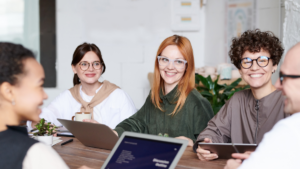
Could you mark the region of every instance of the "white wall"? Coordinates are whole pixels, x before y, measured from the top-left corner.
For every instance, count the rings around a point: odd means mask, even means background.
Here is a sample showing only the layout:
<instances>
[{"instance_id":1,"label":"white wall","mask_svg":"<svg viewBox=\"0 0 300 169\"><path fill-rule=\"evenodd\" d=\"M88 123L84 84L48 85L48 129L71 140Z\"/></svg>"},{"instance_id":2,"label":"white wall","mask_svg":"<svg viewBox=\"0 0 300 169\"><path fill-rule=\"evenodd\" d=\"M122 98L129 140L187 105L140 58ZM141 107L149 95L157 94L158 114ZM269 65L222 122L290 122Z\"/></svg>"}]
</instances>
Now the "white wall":
<instances>
[{"instance_id":1,"label":"white wall","mask_svg":"<svg viewBox=\"0 0 300 169\"><path fill-rule=\"evenodd\" d=\"M208 0L206 6L206 13L205 17L206 17L205 27L206 32L205 43L205 65L215 66L220 63L226 62L224 54L226 54L225 49L225 15L226 17L225 10L225 2L227 1L221 0ZM281 31L280 27L282 23L281 21L280 4L280 0L256 0L256 8L257 14L256 23L256 27L264 31L272 31L276 36L281 37ZM273 83L278 77L278 73L274 73L272 77Z\"/></svg>"},{"instance_id":2,"label":"white wall","mask_svg":"<svg viewBox=\"0 0 300 169\"><path fill-rule=\"evenodd\" d=\"M297 43L300 42L300 33L299 35L300 29L300 0L286 0L285 3L285 9L286 13L284 22L283 41L286 51L284 52L286 52L293 46Z\"/></svg>"},{"instance_id":3,"label":"white wall","mask_svg":"<svg viewBox=\"0 0 300 169\"><path fill-rule=\"evenodd\" d=\"M46 105L52 100L61 92L72 87L73 73L71 69L71 61L73 52L78 45L84 42L95 43L100 49L107 67L106 71L100 80L107 80L118 85L130 95L134 102L136 107L140 108L143 104L150 90L150 86L147 77L148 72L153 72L156 52L161 42L166 38L175 34L186 36L191 41L194 51L195 61L196 67L204 66L204 28L197 32L173 32L171 29L171 0L71 0L56 0L57 36L57 88L47 88L46 91L50 98L43 104ZM202 21L204 26L204 8L201 11Z\"/></svg>"}]
</instances>

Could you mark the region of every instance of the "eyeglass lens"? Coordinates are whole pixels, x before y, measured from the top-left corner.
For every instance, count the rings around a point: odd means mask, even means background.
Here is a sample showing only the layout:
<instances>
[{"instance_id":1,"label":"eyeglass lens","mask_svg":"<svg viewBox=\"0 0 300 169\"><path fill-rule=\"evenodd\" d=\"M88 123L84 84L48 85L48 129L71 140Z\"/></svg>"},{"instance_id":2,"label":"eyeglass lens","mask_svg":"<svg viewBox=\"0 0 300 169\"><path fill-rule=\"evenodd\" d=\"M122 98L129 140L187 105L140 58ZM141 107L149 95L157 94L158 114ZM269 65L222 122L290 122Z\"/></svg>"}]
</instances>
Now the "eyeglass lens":
<instances>
[{"instance_id":1,"label":"eyeglass lens","mask_svg":"<svg viewBox=\"0 0 300 169\"><path fill-rule=\"evenodd\" d=\"M80 68L83 70L87 70L89 68L90 64L89 62L84 62L86 61L80 63ZM97 70L100 69L101 69L102 65L99 61L98 61L91 63L93 68Z\"/></svg>"},{"instance_id":2,"label":"eyeglass lens","mask_svg":"<svg viewBox=\"0 0 300 169\"><path fill-rule=\"evenodd\" d=\"M253 61L256 60L257 64L261 67L263 67L267 66L269 62L269 58L265 56L261 56L256 59L244 58L241 61L241 63L242 67L247 69L251 67L253 65Z\"/></svg>"},{"instance_id":3,"label":"eyeglass lens","mask_svg":"<svg viewBox=\"0 0 300 169\"><path fill-rule=\"evenodd\" d=\"M279 74L279 79L282 86L283 78L284 80L283 75L280 71Z\"/></svg>"},{"instance_id":4,"label":"eyeglass lens","mask_svg":"<svg viewBox=\"0 0 300 169\"><path fill-rule=\"evenodd\" d=\"M163 66L167 66L171 61L171 60L165 57L160 57L159 59L158 57L159 65ZM184 68L185 64L185 63L184 61L179 59L175 59L174 61L173 59L173 63L176 68Z\"/></svg>"}]
</instances>

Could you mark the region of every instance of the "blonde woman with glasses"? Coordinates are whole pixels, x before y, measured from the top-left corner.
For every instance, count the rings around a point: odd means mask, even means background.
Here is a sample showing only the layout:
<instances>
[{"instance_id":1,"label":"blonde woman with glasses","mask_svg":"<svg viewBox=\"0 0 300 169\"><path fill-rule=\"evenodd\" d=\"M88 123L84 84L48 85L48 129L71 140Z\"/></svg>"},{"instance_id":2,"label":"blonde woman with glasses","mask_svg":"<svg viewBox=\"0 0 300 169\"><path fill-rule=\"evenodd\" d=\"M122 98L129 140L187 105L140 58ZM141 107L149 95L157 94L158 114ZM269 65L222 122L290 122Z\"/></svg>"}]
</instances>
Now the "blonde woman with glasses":
<instances>
[{"instance_id":1,"label":"blonde woman with glasses","mask_svg":"<svg viewBox=\"0 0 300 169\"><path fill-rule=\"evenodd\" d=\"M102 82L99 81L100 76L106 71L106 67L99 48L95 44L83 43L77 47L73 55L73 59L71 64L74 75L73 81L74 87L61 93L55 100L50 103L50 105L43 109L40 118L45 118L48 122L52 122L59 126L61 125L56 118L59 118L71 120L76 112L91 112L91 119L85 119L82 121L88 122L105 124L111 128L115 128L117 124L135 113L136 109L133 102L127 93L114 84L113 84L106 80ZM28 121L28 126L35 126Z\"/></svg>"},{"instance_id":2,"label":"blonde woman with glasses","mask_svg":"<svg viewBox=\"0 0 300 169\"><path fill-rule=\"evenodd\" d=\"M189 141L189 146L192 146L200 132L207 126L207 122L213 117L213 113L212 108L208 101L195 89L195 72L193 50L190 41L184 37L175 35L165 39L161 44L157 52L154 71L154 80L152 88L142 108L134 115L117 125L115 129L117 135L120 136L125 131L129 131L150 134L173 137L180 139L184 139Z\"/></svg>"}]
</instances>

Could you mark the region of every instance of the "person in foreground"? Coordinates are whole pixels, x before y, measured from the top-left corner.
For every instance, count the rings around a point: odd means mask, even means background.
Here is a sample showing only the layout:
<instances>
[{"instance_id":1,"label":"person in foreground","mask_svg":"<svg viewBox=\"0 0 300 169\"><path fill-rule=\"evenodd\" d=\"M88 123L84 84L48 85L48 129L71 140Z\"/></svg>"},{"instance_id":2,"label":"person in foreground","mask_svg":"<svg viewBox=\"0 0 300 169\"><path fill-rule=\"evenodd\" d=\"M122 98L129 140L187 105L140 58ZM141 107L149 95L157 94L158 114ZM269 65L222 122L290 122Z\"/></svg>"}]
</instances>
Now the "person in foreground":
<instances>
[{"instance_id":1,"label":"person in foreground","mask_svg":"<svg viewBox=\"0 0 300 169\"><path fill-rule=\"evenodd\" d=\"M300 169L299 157L298 156L300 148L300 131L299 133L300 125L300 56L300 42L293 47L289 50L281 67L280 72L280 76L275 85L279 91L280 89L285 97L284 105L285 103L284 111L287 113L293 114L292 116L287 118L280 121L274 126L270 132L266 133L261 143L253 153L249 154L233 154L232 156L237 159L228 160L225 169L233 169L237 168L242 169L266 169L264 168L280 169L284 168L291 169ZM241 159L247 159L242 164Z\"/></svg>"},{"instance_id":2,"label":"person in foreground","mask_svg":"<svg viewBox=\"0 0 300 169\"><path fill-rule=\"evenodd\" d=\"M241 91L234 94L226 103L212 120L208 124L207 128L202 131L198 137L197 141L194 145L194 151L196 150L198 158L201 160L212 160L218 158L217 154L211 153L210 151L202 149L198 144L199 142L214 143L244 143L259 144L265 133L271 130L275 123L290 115L283 113L284 105L284 98L281 91L276 89L272 84L271 77L276 70L279 62L284 51L278 38L271 32L262 32L256 29L257 30L250 30L243 33L240 38L233 38L231 48L229 53L232 63L238 68L243 80L250 85L250 89Z\"/></svg>"},{"instance_id":3,"label":"person in foreground","mask_svg":"<svg viewBox=\"0 0 300 169\"><path fill-rule=\"evenodd\" d=\"M18 126L22 120L39 121L39 115L41 111L38 107L43 104L43 100L47 98L47 96L42 87L44 80L44 71L42 67L34 58L33 53L22 46L9 43L0 42L0 47L0 127L0 169L16 169L20 168L27 169L54 168L58 168L63 169L68 167L56 152L51 147L37 141L28 137L26 128Z\"/></svg>"},{"instance_id":4,"label":"person in foreground","mask_svg":"<svg viewBox=\"0 0 300 169\"><path fill-rule=\"evenodd\" d=\"M61 93L55 100L50 103L50 105L42 109L42 113L40 117L59 126L61 125L57 118L59 118L71 120L76 112L90 112L92 115L92 119L84 119L85 122L101 123L106 125L113 129L118 123L134 114L136 111L134 104L130 97L124 91L114 84L110 83L109 81L99 82L98 80L105 71L106 67L100 51L98 47L95 44L83 43L76 48L73 55L73 59L71 64L74 75L73 83L74 87ZM35 123L27 122L28 126L34 127Z\"/></svg>"},{"instance_id":5,"label":"person in foreground","mask_svg":"<svg viewBox=\"0 0 300 169\"><path fill-rule=\"evenodd\" d=\"M176 35L169 37L162 42L158 50L155 62L154 79L152 89L143 106L136 114L118 124L115 130L117 135L120 136L125 131L131 131L135 132L174 137L181 139L185 139L189 141L189 145L192 146L199 132L200 132L206 127L207 123L213 116L213 111L208 101L195 89L195 72L193 51L189 40L181 36Z\"/></svg>"}]
</instances>

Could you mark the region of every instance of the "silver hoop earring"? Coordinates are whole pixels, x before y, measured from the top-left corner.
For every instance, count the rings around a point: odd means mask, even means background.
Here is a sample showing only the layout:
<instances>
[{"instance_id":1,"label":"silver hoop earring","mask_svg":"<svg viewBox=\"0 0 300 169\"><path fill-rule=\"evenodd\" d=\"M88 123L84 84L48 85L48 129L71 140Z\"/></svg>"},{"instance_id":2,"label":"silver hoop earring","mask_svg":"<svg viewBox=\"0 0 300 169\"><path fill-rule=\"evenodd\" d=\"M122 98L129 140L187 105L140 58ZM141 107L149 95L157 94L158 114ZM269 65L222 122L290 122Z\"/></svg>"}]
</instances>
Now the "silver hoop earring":
<instances>
[{"instance_id":1,"label":"silver hoop earring","mask_svg":"<svg viewBox=\"0 0 300 169\"><path fill-rule=\"evenodd\" d=\"M13 107L15 104L14 98L11 103L12 103Z\"/></svg>"}]
</instances>

